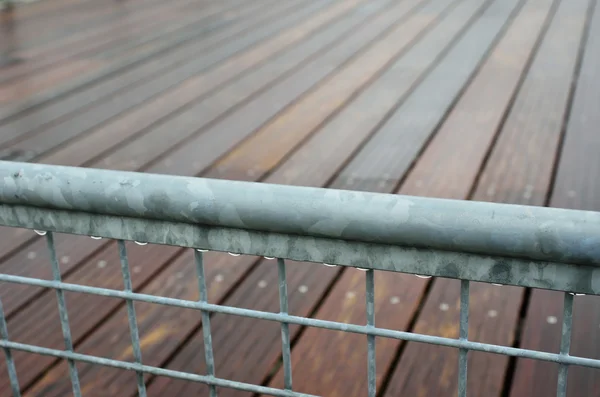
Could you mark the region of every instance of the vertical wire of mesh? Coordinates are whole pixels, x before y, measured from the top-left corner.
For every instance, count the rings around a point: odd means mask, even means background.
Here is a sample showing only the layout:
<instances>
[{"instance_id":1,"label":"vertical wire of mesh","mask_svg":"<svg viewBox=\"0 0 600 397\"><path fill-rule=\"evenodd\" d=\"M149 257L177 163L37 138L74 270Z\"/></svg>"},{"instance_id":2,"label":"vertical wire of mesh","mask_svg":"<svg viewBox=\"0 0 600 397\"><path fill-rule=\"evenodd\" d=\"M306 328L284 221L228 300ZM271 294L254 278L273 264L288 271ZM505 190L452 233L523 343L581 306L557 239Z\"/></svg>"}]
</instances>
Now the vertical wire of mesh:
<instances>
[{"instance_id":1,"label":"vertical wire of mesh","mask_svg":"<svg viewBox=\"0 0 600 397\"><path fill-rule=\"evenodd\" d=\"M367 335L367 346L368 350L367 354L368 368L368 397L376 397L376 356L375 335ZM366 271L366 301L367 327L375 327L375 315L374 270L371 269Z\"/></svg>"},{"instance_id":2,"label":"vertical wire of mesh","mask_svg":"<svg viewBox=\"0 0 600 397\"><path fill-rule=\"evenodd\" d=\"M4 351L6 362L8 374L12 392L13 397L20 397L20 389L15 365L11 350L5 346L3 349ZM4 341L8 342L9 338L8 329L6 320L1 300L0 302L0 338Z\"/></svg>"},{"instance_id":3,"label":"vertical wire of mesh","mask_svg":"<svg viewBox=\"0 0 600 397\"><path fill-rule=\"evenodd\" d=\"M202 321L203 338L205 355L205 359L207 371L207 375L211 377L215 377L215 368L213 351L211 330L210 317L209 311L201 311ZM203 253L198 250L194 251L199 292L200 302L204 303L208 303L208 295L205 278L203 259ZM210 397L217 397L217 390L215 385L211 384L209 388Z\"/></svg>"},{"instance_id":4,"label":"vertical wire of mesh","mask_svg":"<svg viewBox=\"0 0 600 397\"><path fill-rule=\"evenodd\" d=\"M460 322L459 339L462 341L468 341L469 301L469 289L470 285L468 280L461 280L460 303ZM459 361L458 390L458 397L466 397L467 393L467 378L468 356L468 349L462 347L459 351Z\"/></svg>"},{"instance_id":5,"label":"vertical wire of mesh","mask_svg":"<svg viewBox=\"0 0 600 397\"><path fill-rule=\"evenodd\" d=\"M282 348L282 354L284 374L284 386L286 390L292 390L292 376L291 351L289 329L289 324L282 321L281 326ZM277 260L278 266L279 296L280 302L280 310L281 314L286 315L288 314L288 300L287 283L285 261L280 258Z\"/></svg>"},{"instance_id":6,"label":"vertical wire of mesh","mask_svg":"<svg viewBox=\"0 0 600 397\"><path fill-rule=\"evenodd\" d=\"M73 345L66 304L64 293L64 291L60 289L56 289L60 321L65 345L66 351L73 352ZM50 255L53 277L54 282L61 282L61 273L55 247L53 232L46 232L46 238L47 244ZM69 370L73 393L75 397L81 397L81 388L77 369L75 361L71 359L67 359Z\"/></svg>"},{"instance_id":7,"label":"vertical wire of mesh","mask_svg":"<svg viewBox=\"0 0 600 397\"><path fill-rule=\"evenodd\" d=\"M133 301L130 299L126 299L126 304L134 359L137 364L142 364L142 357L140 341L136 315ZM124 285L124 292L132 292L132 284L130 271L125 242L119 239L118 244L121 269ZM146 397L147 394L144 379L144 375L142 371L136 371L136 378L139 397Z\"/></svg>"},{"instance_id":8,"label":"vertical wire of mesh","mask_svg":"<svg viewBox=\"0 0 600 397\"><path fill-rule=\"evenodd\" d=\"M560 347L560 356L569 356L571 340L572 316L574 296L572 294L564 292L563 318L561 342ZM559 369L557 387L557 397L565 397L567 392L568 364L560 364Z\"/></svg>"}]
</instances>

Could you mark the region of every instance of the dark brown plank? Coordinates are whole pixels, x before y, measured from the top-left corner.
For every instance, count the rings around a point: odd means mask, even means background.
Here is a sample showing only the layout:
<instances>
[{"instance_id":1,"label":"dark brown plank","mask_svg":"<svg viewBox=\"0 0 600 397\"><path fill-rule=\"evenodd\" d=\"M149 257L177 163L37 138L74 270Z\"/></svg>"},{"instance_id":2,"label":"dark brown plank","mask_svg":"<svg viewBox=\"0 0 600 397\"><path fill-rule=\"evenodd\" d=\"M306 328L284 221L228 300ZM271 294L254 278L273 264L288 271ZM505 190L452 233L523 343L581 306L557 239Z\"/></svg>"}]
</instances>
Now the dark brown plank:
<instances>
[{"instance_id":1,"label":"dark brown plank","mask_svg":"<svg viewBox=\"0 0 600 397\"><path fill-rule=\"evenodd\" d=\"M389 20L389 24L393 23L392 16L399 18L403 11L404 8L404 12L408 12L407 5L403 6L397 5L395 9L389 10L389 12L379 17L380 22L387 20ZM156 346L152 347L153 351L152 354L148 354L151 356L150 360L154 360L154 362L160 362L161 358L169 352L165 351L166 352L159 351L155 351L156 349L164 346L161 344L160 346ZM365 25L365 28L360 30L356 33L356 37L363 37L363 33L375 29L384 29L380 24L374 25L376 24ZM195 322L190 323L191 325L186 326L182 324L178 329L178 334L181 338L181 333L190 332L185 330L190 328L191 326L193 330L192 324L196 324L197 319L190 319ZM153 313L152 317L157 316L162 316L161 308L152 307L152 313ZM141 328L146 329L154 322L149 320L146 324L140 327ZM116 332L114 331L120 328L115 328L115 324L110 325L106 328L113 330L110 332ZM89 342L88 346L93 349L97 346L97 343ZM236 260L232 258L226 257L231 261L235 262ZM128 374L121 374L120 379L124 376L128 376ZM243 268L243 266L241 267L238 262L237 269ZM127 337L122 342L127 344ZM315 294L315 298L316 300L320 294ZM176 335L172 337L175 342L176 339ZM244 257L243 261L248 261L248 259ZM246 266L246 269L248 265L253 262L249 262ZM118 384L122 384L122 381L119 381ZM332 83L331 87L335 87ZM229 278L227 278L227 282L229 282ZM170 347L173 349L176 347ZM126 333L123 334L125 337ZM95 373L95 369L93 372ZM195 288L194 291L195 294Z\"/></svg>"},{"instance_id":2,"label":"dark brown plank","mask_svg":"<svg viewBox=\"0 0 600 397\"><path fill-rule=\"evenodd\" d=\"M600 167L596 153L600 145L596 128L600 117L598 110L600 105L598 73L600 69L600 7L596 4L590 24L572 107L569 115L565 139L550 204L550 206L599 211L597 174ZM563 294L556 292L540 290L533 290L525 321L522 346L530 349L557 352L560 344L563 301ZM577 296L574 303L571 354L591 358L600 358L600 345L597 334L600 321L598 313L598 296ZM556 365L528 360L518 360L514 379L512 396L539 396L555 393L558 369ZM572 366L569 370L568 385L568 396L593 396L600 395L600 384L597 370Z\"/></svg>"}]
</instances>

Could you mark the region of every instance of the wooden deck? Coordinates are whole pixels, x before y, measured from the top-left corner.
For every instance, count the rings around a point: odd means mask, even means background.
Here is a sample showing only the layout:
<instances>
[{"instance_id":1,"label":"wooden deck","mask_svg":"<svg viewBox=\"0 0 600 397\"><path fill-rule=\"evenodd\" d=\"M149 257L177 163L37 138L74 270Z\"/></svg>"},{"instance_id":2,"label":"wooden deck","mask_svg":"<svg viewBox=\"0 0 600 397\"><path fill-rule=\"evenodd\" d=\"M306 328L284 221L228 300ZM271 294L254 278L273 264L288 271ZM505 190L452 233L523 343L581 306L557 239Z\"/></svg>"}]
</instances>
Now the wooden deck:
<instances>
[{"instance_id":1,"label":"wooden deck","mask_svg":"<svg viewBox=\"0 0 600 397\"><path fill-rule=\"evenodd\" d=\"M595 210L600 210L600 12L595 0L253 0L126 0L43 0L0 16L0 158L11 160L254 181ZM562 294L473 283L471 288L470 339L557 352L561 332ZM294 386L299 391L327 396L366 396L366 341L364 337L317 329L291 328ZM418 278L410 275L378 273L376 277L376 322L381 327L452 337L458 337L459 283L455 280ZM280 331L278 324L215 314L212 324L217 375L224 378L282 387ZM378 388L381 396L455 396L457 385L457 353L454 349L377 339ZM364 272L312 264L289 264L290 313L347 322L365 323ZM144 363L204 374L200 314L188 310L136 303ZM272 261L209 252L206 265L210 302L277 312L277 274ZM124 301L70 293L66 295L76 351L133 361ZM555 395L557 365L470 352L468 387L471 396L522 397ZM198 299L191 252L173 247L129 245L135 291L193 300ZM1 284L0 293L13 340L64 349L54 293L31 287ZM55 237L65 282L122 289L116 242L61 235ZM44 240L28 230L0 229L0 269L4 273L51 278ZM26 395L67 396L71 388L65 361L15 352L18 376ZM576 297L572 353L600 359L600 302L597 297ZM78 363L84 396L135 396L135 374ZM149 396L208 395L206 386L147 376ZM600 373L573 367L569 376L569 396L600 396ZM10 395L5 363L0 360L0 396ZM223 388L221 396L248 395Z\"/></svg>"}]
</instances>

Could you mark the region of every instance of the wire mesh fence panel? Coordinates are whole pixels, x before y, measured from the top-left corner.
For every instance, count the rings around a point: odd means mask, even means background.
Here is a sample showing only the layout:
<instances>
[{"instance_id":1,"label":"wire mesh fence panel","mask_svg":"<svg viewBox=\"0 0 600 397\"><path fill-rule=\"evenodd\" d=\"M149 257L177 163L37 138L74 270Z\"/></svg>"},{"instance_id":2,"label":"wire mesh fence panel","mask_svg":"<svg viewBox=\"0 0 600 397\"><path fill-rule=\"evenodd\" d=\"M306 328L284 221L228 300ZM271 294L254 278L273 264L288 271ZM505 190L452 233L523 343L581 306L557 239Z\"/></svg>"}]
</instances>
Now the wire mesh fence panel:
<instances>
[{"instance_id":1,"label":"wire mesh fence panel","mask_svg":"<svg viewBox=\"0 0 600 397\"><path fill-rule=\"evenodd\" d=\"M0 226L31 229L46 238L52 279L0 273L0 281L56 291L64 350L12 341L4 310L0 305L0 343L6 359L7 376L13 395L18 396L21 391L13 352L20 351L67 360L74 395L82 395L77 363L86 363L135 372L139 396L146 396L146 374L208 384L210 396L217 396L221 387L274 396L306 396L293 385L291 326L313 327L366 336L367 396L377 396L376 345L378 337L449 347L458 350L458 396L467 396L468 354L473 351L546 361L558 364L557 396L565 396L570 365L600 369L600 360L570 355L573 300L577 294L600 295L600 213L432 199L321 189L305 188L16 163L0 162ZM471 281L564 291L562 337L558 354L469 340L469 293ZM376 271L400 272L426 277L446 277L460 280L460 310L458 339L377 327L375 311ZM283 389L221 378L215 362L210 316L215 313L271 321L281 326L281 364L284 378ZM289 314L287 260L351 267L365 271L366 324L353 324ZM144 364L135 306L139 302L196 310L201 318L205 373L185 372ZM209 251L277 258L279 310L273 312L209 303L204 266L204 254ZM121 299L126 306L133 361L128 361L75 352L65 293L76 293ZM199 300L187 300L134 291L125 241L175 246L193 250ZM65 233L116 240L121 267L122 290L63 281L53 233Z\"/></svg>"}]
</instances>

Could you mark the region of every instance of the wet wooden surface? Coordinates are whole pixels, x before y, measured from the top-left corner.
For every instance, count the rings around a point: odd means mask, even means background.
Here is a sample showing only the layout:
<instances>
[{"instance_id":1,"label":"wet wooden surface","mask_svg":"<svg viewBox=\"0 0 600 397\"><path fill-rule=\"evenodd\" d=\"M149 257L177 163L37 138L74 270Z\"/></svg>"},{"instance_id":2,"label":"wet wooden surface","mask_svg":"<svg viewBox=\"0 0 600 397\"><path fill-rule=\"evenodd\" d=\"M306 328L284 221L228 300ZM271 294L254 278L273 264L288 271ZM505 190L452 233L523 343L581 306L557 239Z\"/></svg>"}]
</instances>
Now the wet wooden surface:
<instances>
[{"instance_id":1,"label":"wet wooden surface","mask_svg":"<svg viewBox=\"0 0 600 397\"><path fill-rule=\"evenodd\" d=\"M600 122L600 9L594 0L349 0L291 1L133 0L124 1L44 0L0 15L0 155L2 159L272 183L595 210L600 210L600 140L597 129ZM561 293L472 283L469 339L554 352L558 351L562 305ZM327 396L366 396L366 337L295 326L291 328L294 390ZM374 283L377 326L449 337L458 336L459 284L456 280L418 278L410 275L377 273ZM214 314L212 327L217 376L282 388L280 327L278 323ZM449 348L377 339L377 385L381 396L455 396L457 386L457 352ZM352 323L365 324L365 276L360 270L292 262L287 265L291 314ZM144 364L191 372L205 373L200 315L190 310L136 303ZM273 312L278 312L276 261L208 252L205 263L210 302ZM65 294L76 352L133 361L126 309L120 300L71 293ZM555 394L556 365L470 352L468 389L471 396L545 396ZM192 300L198 299L192 252L174 247L128 245L134 290L146 293ZM59 349L64 348L54 292L32 287L2 284L0 292L12 340ZM63 281L122 290L116 243L75 236L55 236ZM0 228L0 272L49 279L51 271L44 239L29 231ZM19 379L25 396L64 396L72 393L66 362L14 351ZM597 297L575 297L572 354L600 358L600 314ZM78 367L84 396L135 396L136 384L134 373L79 363ZM149 396L208 395L204 385L146 375ZM571 367L568 396L600 396L598 371ZM4 360L0 361L0 395L10 395ZM249 395L222 388L220 396Z\"/></svg>"}]
</instances>

